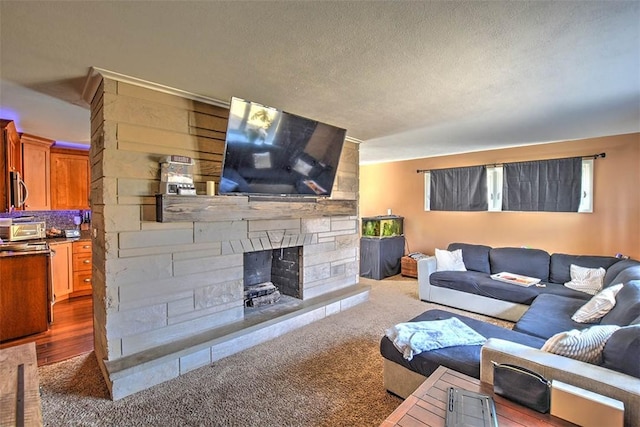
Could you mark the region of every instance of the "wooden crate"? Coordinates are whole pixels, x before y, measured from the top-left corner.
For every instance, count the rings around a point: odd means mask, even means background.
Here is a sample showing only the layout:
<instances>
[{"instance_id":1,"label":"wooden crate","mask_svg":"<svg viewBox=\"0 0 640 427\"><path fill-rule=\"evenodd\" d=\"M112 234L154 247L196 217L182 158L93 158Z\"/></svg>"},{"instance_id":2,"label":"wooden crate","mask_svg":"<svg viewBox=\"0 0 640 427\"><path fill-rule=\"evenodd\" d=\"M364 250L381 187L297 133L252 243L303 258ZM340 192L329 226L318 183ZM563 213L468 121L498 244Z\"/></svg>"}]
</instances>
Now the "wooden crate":
<instances>
[{"instance_id":1,"label":"wooden crate","mask_svg":"<svg viewBox=\"0 0 640 427\"><path fill-rule=\"evenodd\" d=\"M401 275L408 277L417 278L417 260L414 259L408 256L403 256L401 259Z\"/></svg>"}]
</instances>

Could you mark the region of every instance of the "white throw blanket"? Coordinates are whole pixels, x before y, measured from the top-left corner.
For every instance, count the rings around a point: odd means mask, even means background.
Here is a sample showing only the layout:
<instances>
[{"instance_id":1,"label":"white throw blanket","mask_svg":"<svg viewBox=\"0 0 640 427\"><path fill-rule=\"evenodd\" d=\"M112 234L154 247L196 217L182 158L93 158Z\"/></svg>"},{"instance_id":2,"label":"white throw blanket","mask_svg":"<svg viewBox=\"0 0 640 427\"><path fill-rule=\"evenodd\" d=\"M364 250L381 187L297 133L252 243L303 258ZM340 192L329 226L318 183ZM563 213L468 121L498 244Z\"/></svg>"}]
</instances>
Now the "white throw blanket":
<instances>
[{"instance_id":1,"label":"white throw blanket","mask_svg":"<svg viewBox=\"0 0 640 427\"><path fill-rule=\"evenodd\" d=\"M442 348L461 345L481 345L485 343L486 338L479 334L460 320L454 317L448 319L440 320L402 323L398 324L393 327L386 330L386 335L393 343L396 348L402 353L404 358L410 361L416 355L422 352Z\"/></svg>"}]
</instances>

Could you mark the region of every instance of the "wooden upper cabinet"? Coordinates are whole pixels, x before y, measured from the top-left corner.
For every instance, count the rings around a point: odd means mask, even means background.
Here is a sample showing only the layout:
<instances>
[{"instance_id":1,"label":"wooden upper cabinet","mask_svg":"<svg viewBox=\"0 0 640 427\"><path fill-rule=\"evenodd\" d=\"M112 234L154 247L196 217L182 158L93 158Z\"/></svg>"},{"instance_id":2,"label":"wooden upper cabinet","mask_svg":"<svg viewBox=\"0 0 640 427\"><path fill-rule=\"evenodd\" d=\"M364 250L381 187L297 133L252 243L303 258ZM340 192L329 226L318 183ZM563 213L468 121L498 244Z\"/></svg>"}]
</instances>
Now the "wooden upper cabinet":
<instances>
[{"instance_id":1,"label":"wooden upper cabinet","mask_svg":"<svg viewBox=\"0 0 640 427\"><path fill-rule=\"evenodd\" d=\"M9 172L14 171L22 173L22 154L20 138L13 121L0 119L0 212L8 212L10 209L10 181Z\"/></svg>"},{"instance_id":2,"label":"wooden upper cabinet","mask_svg":"<svg viewBox=\"0 0 640 427\"><path fill-rule=\"evenodd\" d=\"M8 159L8 171L17 171L22 173L22 156L21 143L19 134L16 129L13 120L7 124L6 129L6 135L8 147L8 151L7 155Z\"/></svg>"},{"instance_id":3,"label":"wooden upper cabinet","mask_svg":"<svg viewBox=\"0 0 640 427\"><path fill-rule=\"evenodd\" d=\"M24 207L25 210L51 210L50 185L50 149L55 141L27 134L22 134L21 138L22 146L22 170L23 179L28 190L28 195Z\"/></svg>"},{"instance_id":4,"label":"wooden upper cabinet","mask_svg":"<svg viewBox=\"0 0 640 427\"><path fill-rule=\"evenodd\" d=\"M51 155L50 159L51 169L50 173L51 179L50 183L51 193L51 209L58 210L89 209L90 179L89 156L88 151L65 149L57 148L54 146L51 150Z\"/></svg>"}]
</instances>

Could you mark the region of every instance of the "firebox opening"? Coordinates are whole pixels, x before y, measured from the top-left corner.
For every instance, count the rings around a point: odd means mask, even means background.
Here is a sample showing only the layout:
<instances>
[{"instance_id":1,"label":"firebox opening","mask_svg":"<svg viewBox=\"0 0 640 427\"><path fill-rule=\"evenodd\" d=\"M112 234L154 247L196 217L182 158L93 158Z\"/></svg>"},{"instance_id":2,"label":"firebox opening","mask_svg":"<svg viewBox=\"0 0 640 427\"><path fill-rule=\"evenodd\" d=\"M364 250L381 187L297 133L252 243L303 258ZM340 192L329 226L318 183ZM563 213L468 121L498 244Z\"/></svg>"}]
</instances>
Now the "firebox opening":
<instances>
[{"instance_id":1,"label":"firebox opening","mask_svg":"<svg viewBox=\"0 0 640 427\"><path fill-rule=\"evenodd\" d=\"M302 299L300 278L301 272L302 246L260 251L245 253L243 258L244 266L244 299L246 308L277 303L283 295L298 299Z\"/></svg>"}]
</instances>

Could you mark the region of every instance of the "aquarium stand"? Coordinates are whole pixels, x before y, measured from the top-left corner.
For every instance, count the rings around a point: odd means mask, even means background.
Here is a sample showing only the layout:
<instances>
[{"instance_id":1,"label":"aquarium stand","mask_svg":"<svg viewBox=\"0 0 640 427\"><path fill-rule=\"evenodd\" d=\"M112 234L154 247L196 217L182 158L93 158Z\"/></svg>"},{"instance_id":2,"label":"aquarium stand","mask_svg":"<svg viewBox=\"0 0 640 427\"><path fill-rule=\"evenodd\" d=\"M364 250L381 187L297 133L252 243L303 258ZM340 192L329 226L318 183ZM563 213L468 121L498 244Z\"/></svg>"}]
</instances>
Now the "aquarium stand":
<instances>
[{"instance_id":1,"label":"aquarium stand","mask_svg":"<svg viewBox=\"0 0 640 427\"><path fill-rule=\"evenodd\" d=\"M374 238L362 237L360 241L360 276L377 280L380 280L400 273L401 263L401 259L404 254L405 239L403 235L394 237L380 238Z\"/></svg>"}]
</instances>

